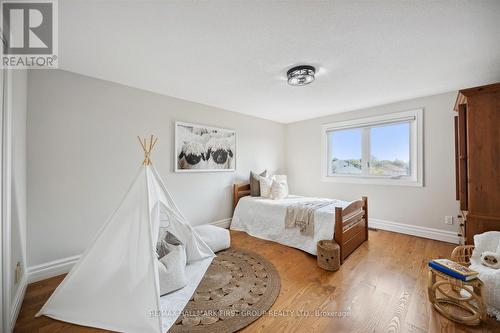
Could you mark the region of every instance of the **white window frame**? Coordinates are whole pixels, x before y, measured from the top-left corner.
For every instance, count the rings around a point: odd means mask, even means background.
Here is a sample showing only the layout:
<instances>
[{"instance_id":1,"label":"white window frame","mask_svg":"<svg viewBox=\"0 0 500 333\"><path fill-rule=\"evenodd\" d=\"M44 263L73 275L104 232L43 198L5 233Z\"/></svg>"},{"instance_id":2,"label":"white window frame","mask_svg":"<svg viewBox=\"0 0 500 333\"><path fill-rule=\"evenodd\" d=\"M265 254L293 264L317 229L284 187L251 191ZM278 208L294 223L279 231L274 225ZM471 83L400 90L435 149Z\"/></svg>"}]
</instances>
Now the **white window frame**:
<instances>
[{"instance_id":1,"label":"white window frame","mask_svg":"<svg viewBox=\"0 0 500 333\"><path fill-rule=\"evenodd\" d=\"M398 112L346 121L330 123L322 125L322 180L326 182L367 184L393 185L406 186L416 186L421 187L424 185L423 178L423 150L424 146L423 133L423 109L416 109L407 111ZM362 164L363 162L362 174L342 174L328 175L328 131L352 128L360 128L392 123L402 122L409 120L413 120L410 124L410 169L411 175L407 176L383 176L371 175L367 173L369 158L369 149L362 149ZM362 145L366 147L370 147L370 137L365 129L362 136Z\"/></svg>"}]
</instances>

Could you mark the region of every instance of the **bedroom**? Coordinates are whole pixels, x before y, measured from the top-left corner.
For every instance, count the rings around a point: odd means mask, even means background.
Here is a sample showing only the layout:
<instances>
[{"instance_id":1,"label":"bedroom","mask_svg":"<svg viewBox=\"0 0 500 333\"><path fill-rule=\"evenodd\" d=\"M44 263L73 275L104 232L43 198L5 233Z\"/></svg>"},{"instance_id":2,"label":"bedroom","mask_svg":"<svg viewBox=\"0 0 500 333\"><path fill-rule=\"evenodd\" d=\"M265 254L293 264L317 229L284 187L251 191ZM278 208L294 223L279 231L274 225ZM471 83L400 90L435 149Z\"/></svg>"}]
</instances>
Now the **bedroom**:
<instances>
[{"instance_id":1,"label":"bedroom","mask_svg":"<svg viewBox=\"0 0 500 333\"><path fill-rule=\"evenodd\" d=\"M500 3L496 1L129 1L69 1L4 1L2 5L4 39L2 81L2 291L1 332L95 332L100 331L147 332L151 331L224 332L387 332L492 332L499 331L500 286L495 287L495 260L500 259L500 170L500 43ZM479 272L479 277L466 282L429 266L435 258L458 261ZM473 300L458 300L466 287Z\"/></svg>"}]
</instances>

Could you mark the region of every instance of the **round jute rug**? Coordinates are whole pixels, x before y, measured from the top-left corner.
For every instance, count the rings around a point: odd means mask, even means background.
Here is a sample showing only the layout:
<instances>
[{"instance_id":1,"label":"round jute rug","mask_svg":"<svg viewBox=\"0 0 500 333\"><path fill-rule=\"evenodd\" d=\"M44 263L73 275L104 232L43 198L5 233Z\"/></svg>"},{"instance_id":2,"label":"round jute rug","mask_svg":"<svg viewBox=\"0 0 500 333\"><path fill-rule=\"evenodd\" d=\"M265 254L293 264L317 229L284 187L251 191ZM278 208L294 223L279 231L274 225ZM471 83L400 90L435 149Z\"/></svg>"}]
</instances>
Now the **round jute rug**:
<instances>
[{"instance_id":1,"label":"round jute rug","mask_svg":"<svg viewBox=\"0 0 500 333\"><path fill-rule=\"evenodd\" d=\"M201 332L212 333L235 332L255 321L269 309L278 297L280 290L280 277L274 266L267 260L254 252L238 249L230 249L218 253L195 292L176 322L168 332Z\"/></svg>"}]
</instances>

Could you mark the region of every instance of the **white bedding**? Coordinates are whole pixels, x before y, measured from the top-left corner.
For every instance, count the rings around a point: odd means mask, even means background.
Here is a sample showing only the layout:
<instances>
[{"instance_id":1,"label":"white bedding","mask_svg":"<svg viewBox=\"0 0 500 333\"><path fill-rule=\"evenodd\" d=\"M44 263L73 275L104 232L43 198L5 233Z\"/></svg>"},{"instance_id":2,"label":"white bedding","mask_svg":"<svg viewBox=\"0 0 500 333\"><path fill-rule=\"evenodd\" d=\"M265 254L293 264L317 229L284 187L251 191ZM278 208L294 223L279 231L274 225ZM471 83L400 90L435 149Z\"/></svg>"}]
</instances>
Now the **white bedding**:
<instances>
[{"instance_id":1,"label":"white bedding","mask_svg":"<svg viewBox=\"0 0 500 333\"><path fill-rule=\"evenodd\" d=\"M235 210L231 224L230 229L235 230L244 231L253 236L260 238L277 242L281 244L300 249L313 255L317 254L316 244L320 239L333 239L335 218L335 207L340 207L344 208L351 202L331 199L325 199L296 196L288 196L287 198L276 200L260 197L254 197L246 196L240 199ZM301 234L299 228L285 228L285 217L287 206L312 200L330 200L332 204L317 210L314 216L314 237L306 236Z\"/></svg>"}]
</instances>

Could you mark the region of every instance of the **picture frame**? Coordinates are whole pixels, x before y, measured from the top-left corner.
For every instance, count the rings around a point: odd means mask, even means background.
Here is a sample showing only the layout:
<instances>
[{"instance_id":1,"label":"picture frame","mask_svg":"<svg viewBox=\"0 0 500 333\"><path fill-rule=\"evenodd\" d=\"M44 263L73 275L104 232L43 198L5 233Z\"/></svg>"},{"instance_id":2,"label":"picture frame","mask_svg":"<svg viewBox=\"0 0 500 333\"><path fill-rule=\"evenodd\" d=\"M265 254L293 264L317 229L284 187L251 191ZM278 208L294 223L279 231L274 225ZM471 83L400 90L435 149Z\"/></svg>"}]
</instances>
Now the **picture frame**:
<instances>
[{"instance_id":1,"label":"picture frame","mask_svg":"<svg viewBox=\"0 0 500 333\"><path fill-rule=\"evenodd\" d=\"M174 171L179 173L200 172L234 172L236 168L236 134L235 130L179 121L175 121L174 158Z\"/></svg>"}]
</instances>

